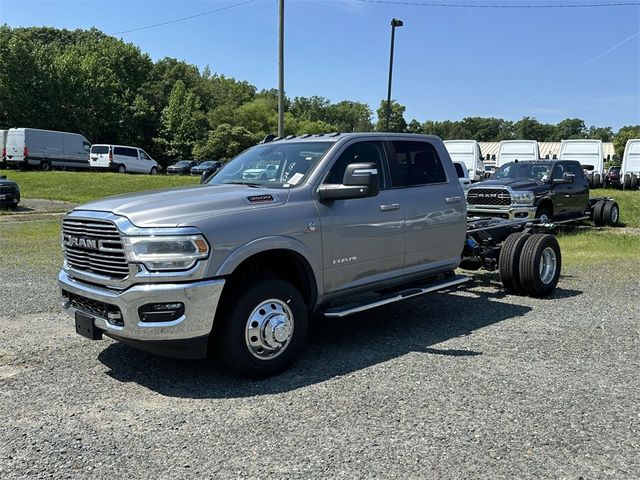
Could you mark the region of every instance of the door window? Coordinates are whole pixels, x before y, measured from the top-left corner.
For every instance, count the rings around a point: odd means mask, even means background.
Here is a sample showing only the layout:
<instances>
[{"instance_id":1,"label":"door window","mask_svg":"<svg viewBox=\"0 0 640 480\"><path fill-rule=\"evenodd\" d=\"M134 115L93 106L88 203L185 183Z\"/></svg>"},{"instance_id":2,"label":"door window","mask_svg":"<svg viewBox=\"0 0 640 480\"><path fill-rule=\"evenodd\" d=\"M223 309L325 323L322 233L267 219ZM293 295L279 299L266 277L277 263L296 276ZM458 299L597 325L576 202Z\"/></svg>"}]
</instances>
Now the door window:
<instances>
[{"instance_id":1,"label":"door window","mask_svg":"<svg viewBox=\"0 0 640 480\"><path fill-rule=\"evenodd\" d=\"M356 163L373 163L377 165L378 172L379 188L384 189L386 184L385 177L385 171L383 159L384 157L384 147L382 141L364 141L352 144L346 148L335 162L325 179L324 183L329 184L341 184L343 180L346 169L349 164Z\"/></svg>"},{"instance_id":2,"label":"door window","mask_svg":"<svg viewBox=\"0 0 640 480\"><path fill-rule=\"evenodd\" d=\"M393 153L389 161L392 187L402 187L442 183L446 183L447 179L442 163L435 149L431 143L423 141L392 141Z\"/></svg>"},{"instance_id":3,"label":"door window","mask_svg":"<svg viewBox=\"0 0 640 480\"><path fill-rule=\"evenodd\" d=\"M83 148L85 153L90 153L91 147L91 146L88 142L84 142L83 140Z\"/></svg>"},{"instance_id":4,"label":"door window","mask_svg":"<svg viewBox=\"0 0 640 480\"><path fill-rule=\"evenodd\" d=\"M575 182L579 182L582 183L586 182L586 180L584 176L584 172L580 165L572 164L574 163L568 163L567 166L568 171L574 175L575 177Z\"/></svg>"},{"instance_id":5,"label":"door window","mask_svg":"<svg viewBox=\"0 0 640 480\"><path fill-rule=\"evenodd\" d=\"M140 157L143 160L151 160L150 158L144 151L140 150L139 149Z\"/></svg>"}]
</instances>

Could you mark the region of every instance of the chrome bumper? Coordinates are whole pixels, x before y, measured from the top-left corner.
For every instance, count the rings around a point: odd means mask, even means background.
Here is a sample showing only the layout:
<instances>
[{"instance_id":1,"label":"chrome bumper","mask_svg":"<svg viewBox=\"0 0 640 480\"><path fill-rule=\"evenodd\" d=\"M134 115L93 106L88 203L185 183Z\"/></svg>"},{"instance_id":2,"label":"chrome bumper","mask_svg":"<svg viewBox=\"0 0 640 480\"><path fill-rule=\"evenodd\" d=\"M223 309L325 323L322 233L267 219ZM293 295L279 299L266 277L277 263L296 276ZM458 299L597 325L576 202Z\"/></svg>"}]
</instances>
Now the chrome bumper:
<instances>
[{"instance_id":1,"label":"chrome bumper","mask_svg":"<svg viewBox=\"0 0 640 480\"><path fill-rule=\"evenodd\" d=\"M210 334L221 293L225 283L224 279L205 280L188 283L164 284L146 284L136 285L122 291L117 291L86 284L75 280L63 270L59 273L59 285L62 291L62 306L69 315L74 316L77 310L93 317L95 326L109 335L128 340L153 341L182 340L205 336ZM172 322L140 322L138 307L151 303L173 303L182 302L185 308L184 315ZM117 307L122 315L122 325L114 325L106 319L89 312L78 309L72 305L64 291L86 298Z\"/></svg>"},{"instance_id":2,"label":"chrome bumper","mask_svg":"<svg viewBox=\"0 0 640 480\"><path fill-rule=\"evenodd\" d=\"M513 220L534 219L536 214L537 208L533 206L514 206L498 207L494 206L488 207L484 207L476 205L467 205L467 212L473 216L495 216L507 218Z\"/></svg>"}]
</instances>

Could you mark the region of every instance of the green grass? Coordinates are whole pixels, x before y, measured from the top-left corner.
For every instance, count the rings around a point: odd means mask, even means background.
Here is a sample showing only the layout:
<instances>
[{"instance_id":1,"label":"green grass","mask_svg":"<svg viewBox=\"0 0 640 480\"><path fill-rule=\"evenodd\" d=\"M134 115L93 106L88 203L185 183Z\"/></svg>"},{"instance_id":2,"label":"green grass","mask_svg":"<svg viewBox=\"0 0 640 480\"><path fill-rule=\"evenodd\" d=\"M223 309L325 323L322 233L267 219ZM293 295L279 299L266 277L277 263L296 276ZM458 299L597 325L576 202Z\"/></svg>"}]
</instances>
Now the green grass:
<instances>
[{"instance_id":1,"label":"green grass","mask_svg":"<svg viewBox=\"0 0 640 480\"><path fill-rule=\"evenodd\" d=\"M582 232L562 233L558 237L562 253L563 264L567 266L574 265L584 266L585 265L604 264L620 262L625 263L640 261L640 235L625 233L619 233L609 230L589 230Z\"/></svg>"},{"instance_id":2,"label":"green grass","mask_svg":"<svg viewBox=\"0 0 640 480\"><path fill-rule=\"evenodd\" d=\"M20 222L0 222L0 266L26 267L50 271L62 267L62 259L60 225L60 219L51 220Z\"/></svg>"},{"instance_id":3,"label":"green grass","mask_svg":"<svg viewBox=\"0 0 640 480\"><path fill-rule=\"evenodd\" d=\"M199 184L199 177L193 176L140 175L97 172L71 172L55 171L47 172L29 171L25 172L4 170L1 173L9 178L18 182L23 198L59 200L75 203L83 203L93 200L117 194L143 191L154 189Z\"/></svg>"}]
</instances>

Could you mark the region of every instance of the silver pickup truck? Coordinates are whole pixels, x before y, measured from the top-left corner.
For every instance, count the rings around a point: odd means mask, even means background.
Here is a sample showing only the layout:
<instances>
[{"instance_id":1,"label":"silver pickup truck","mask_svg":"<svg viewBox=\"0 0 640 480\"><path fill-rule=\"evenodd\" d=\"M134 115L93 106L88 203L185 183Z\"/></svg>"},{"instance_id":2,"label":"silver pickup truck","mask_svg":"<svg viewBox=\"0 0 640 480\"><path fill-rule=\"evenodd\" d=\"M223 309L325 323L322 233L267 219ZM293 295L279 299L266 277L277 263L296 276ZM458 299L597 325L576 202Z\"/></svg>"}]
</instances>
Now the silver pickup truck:
<instances>
[{"instance_id":1,"label":"silver pickup truck","mask_svg":"<svg viewBox=\"0 0 640 480\"><path fill-rule=\"evenodd\" d=\"M214 353L235 374L266 377L287 368L303 349L310 316L340 317L463 283L470 278L453 272L457 268L499 270L502 281L509 291L538 296L554 291L560 274L560 250L548 224L490 219L467 220L464 192L445 146L439 137L403 134L330 134L276 139L252 147L227 163L223 169L199 186L117 196L79 206L65 216L62 222L64 265L59 275L63 308L74 317L77 333L96 340L106 336L153 353L182 358L201 358ZM274 165L278 172L267 178L246 179L245 172L263 164Z\"/></svg>"}]
</instances>

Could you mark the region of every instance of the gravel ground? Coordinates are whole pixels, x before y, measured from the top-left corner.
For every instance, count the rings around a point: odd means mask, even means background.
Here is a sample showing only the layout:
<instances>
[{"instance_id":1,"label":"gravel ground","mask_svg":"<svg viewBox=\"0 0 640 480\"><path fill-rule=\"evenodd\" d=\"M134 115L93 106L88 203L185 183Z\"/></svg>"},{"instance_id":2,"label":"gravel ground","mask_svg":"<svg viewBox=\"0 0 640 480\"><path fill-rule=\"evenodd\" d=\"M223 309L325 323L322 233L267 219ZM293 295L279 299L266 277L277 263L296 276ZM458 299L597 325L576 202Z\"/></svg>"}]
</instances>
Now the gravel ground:
<instances>
[{"instance_id":1,"label":"gravel ground","mask_svg":"<svg viewBox=\"0 0 640 480\"><path fill-rule=\"evenodd\" d=\"M60 313L53 271L26 271L0 267L0 478L188 478L192 477L379 478L529 478L580 479L640 477L640 331L640 303L630 294L640 287L636 266L567 269L555 298L543 300L504 295L491 274L482 275L471 288L451 293L438 293L343 320L315 322L305 354L291 370L275 378L259 382L234 379L209 363L178 361L149 356L107 339L93 343L74 334L72 320Z\"/></svg>"}]
</instances>

